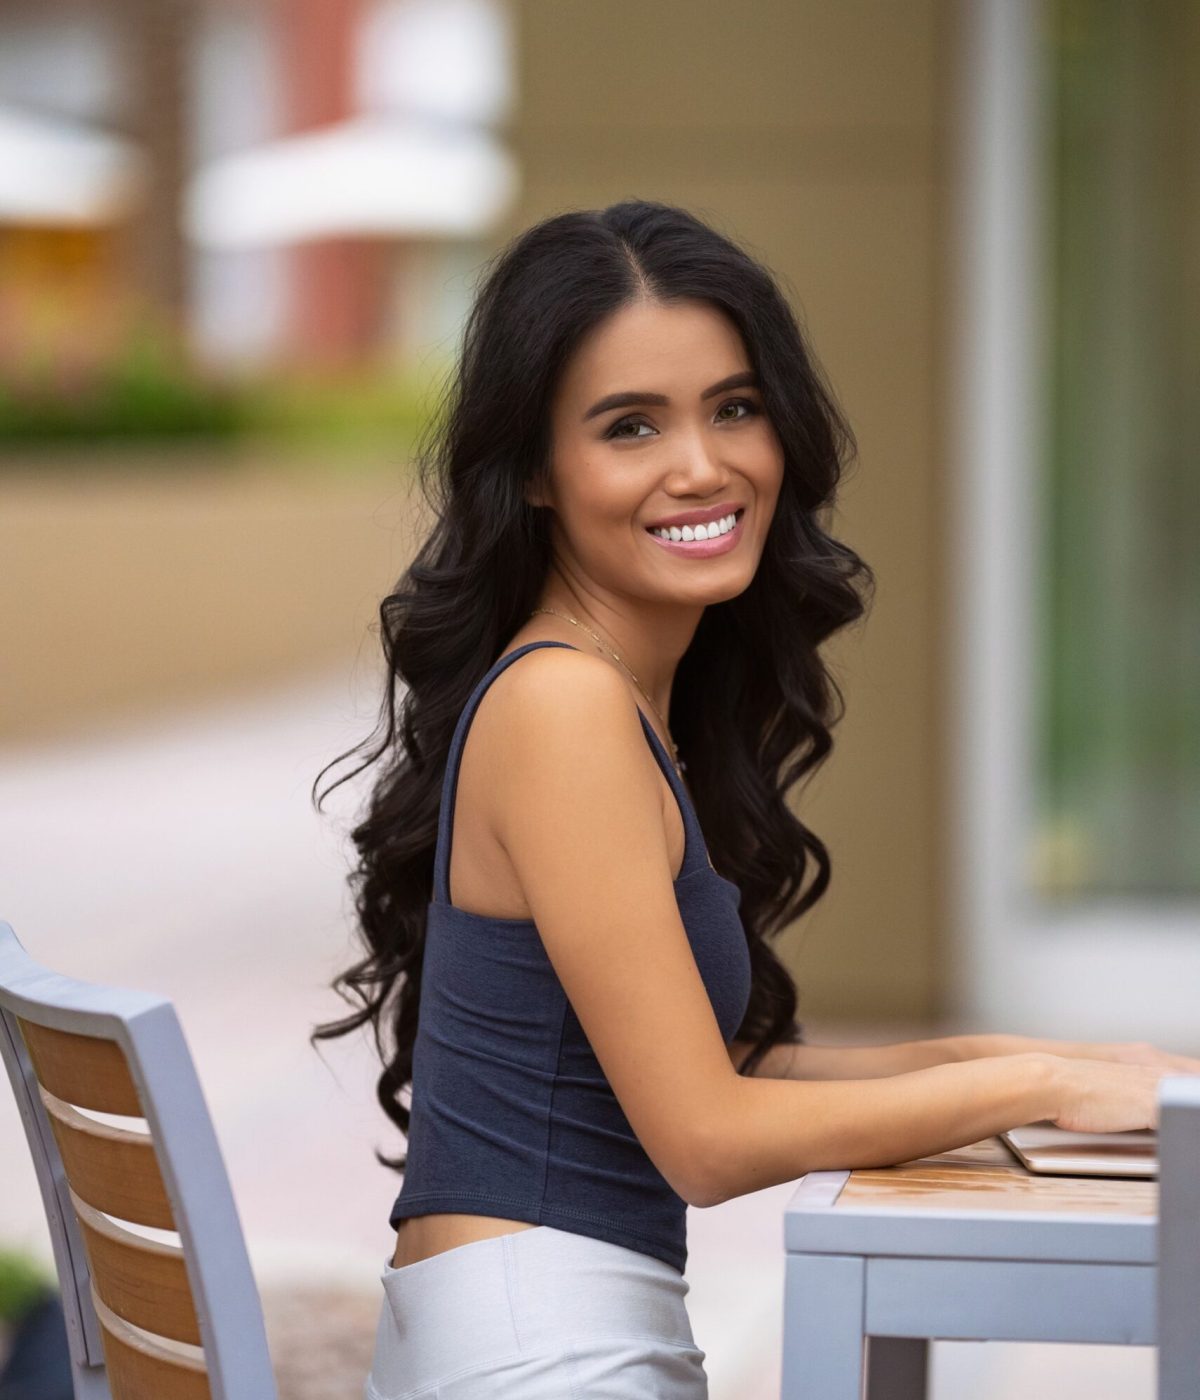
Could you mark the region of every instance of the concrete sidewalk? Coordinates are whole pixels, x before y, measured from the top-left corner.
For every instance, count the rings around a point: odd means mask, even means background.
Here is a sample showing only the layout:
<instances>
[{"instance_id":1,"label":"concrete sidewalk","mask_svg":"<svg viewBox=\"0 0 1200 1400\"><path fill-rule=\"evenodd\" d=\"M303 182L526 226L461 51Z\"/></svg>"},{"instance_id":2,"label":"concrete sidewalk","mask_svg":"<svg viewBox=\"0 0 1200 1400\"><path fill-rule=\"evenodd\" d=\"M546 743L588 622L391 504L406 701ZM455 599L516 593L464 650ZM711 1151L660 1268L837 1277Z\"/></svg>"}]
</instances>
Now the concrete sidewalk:
<instances>
[{"instance_id":1,"label":"concrete sidewalk","mask_svg":"<svg viewBox=\"0 0 1200 1400\"><path fill-rule=\"evenodd\" d=\"M381 1270L395 1239L386 1221L400 1178L374 1161L374 1148L395 1156L402 1141L373 1098L378 1064L363 1034L311 1048L305 1040L313 1025L347 1009L327 983L360 955L351 935L348 831L374 769L337 789L319 816L308 797L320 767L372 731L378 694L372 675L355 680L340 675L75 742L0 749L0 911L37 962L84 979L160 992L174 1001L200 1073L236 1195L255 1270L266 1296L292 1298L300 1285L345 1299L345 1309L326 1322L342 1330L325 1351L349 1372L343 1388L291 1390L317 1400L360 1396L364 1350L369 1359ZM789 1183L689 1216L689 1310L710 1378L712 1400L774 1400L778 1394L783 1268L781 1214L794 1186ZM1152 1400L1155 1354L1148 1348L938 1342L934 1348L932 1400L1054 1394L1060 1400ZM44 1218L14 1104L6 1093L0 1099L0 1239L51 1259ZM814 1041L879 1041L946 1033L954 1027L819 1027L805 1023ZM281 1347L303 1332L281 1305L268 1311Z\"/></svg>"}]
</instances>

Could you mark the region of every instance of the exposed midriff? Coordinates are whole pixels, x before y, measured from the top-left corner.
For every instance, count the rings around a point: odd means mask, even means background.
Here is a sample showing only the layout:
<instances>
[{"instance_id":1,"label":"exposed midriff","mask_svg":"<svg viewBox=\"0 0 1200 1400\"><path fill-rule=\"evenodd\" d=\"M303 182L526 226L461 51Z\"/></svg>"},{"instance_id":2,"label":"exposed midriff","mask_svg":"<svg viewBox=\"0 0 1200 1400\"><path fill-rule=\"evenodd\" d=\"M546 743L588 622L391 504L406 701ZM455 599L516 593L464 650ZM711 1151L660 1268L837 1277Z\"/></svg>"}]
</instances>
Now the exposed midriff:
<instances>
[{"instance_id":1,"label":"exposed midriff","mask_svg":"<svg viewBox=\"0 0 1200 1400\"><path fill-rule=\"evenodd\" d=\"M402 1221L398 1230L396 1247L392 1262L393 1267L401 1268L465 1244L534 1227L530 1222L470 1214L436 1213L431 1215L410 1217Z\"/></svg>"}]
</instances>

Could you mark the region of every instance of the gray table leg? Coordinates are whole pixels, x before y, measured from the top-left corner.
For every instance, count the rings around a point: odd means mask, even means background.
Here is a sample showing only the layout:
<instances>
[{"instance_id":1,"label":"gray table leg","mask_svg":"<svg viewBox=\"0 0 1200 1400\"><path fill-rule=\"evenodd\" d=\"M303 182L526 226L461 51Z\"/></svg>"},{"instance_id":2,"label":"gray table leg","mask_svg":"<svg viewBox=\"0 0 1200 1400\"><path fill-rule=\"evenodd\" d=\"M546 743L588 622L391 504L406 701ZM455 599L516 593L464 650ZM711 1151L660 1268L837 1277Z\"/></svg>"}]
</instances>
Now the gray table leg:
<instances>
[{"instance_id":1,"label":"gray table leg","mask_svg":"<svg viewBox=\"0 0 1200 1400\"><path fill-rule=\"evenodd\" d=\"M785 1262L784 1333L781 1400L862 1400L864 1379L864 1353L865 1261L859 1256L788 1254Z\"/></svg>"},{"instance_id":2,"label":"gray table leg","mask_svg":"<svg viewBox=\"0 0 1200 1400\"><path fill-rule=\"evenodd\" d=\"M867 1338L867 1400L927 1400L930 1341L925 1338L875 1336Z\"/></svg>"}]
</instances>

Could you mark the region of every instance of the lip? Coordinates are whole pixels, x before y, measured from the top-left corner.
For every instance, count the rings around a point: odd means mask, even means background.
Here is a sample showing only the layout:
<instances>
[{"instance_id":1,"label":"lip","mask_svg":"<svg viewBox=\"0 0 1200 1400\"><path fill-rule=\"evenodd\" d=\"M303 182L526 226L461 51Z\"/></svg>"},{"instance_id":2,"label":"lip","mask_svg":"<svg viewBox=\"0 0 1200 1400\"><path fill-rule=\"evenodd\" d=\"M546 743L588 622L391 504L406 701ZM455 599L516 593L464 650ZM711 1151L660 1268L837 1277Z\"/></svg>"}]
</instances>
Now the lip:
<instances>
[{"instance_id":1,"label":"lip","mask_svg":"<svg viewBox=\"0 0 1200 1400\"><path fill-rule=\"evenodd\" d=\"M646 530L648 537L657 545L664 549L682 556L697 558L705 558L726 553L735 548L741 537L745 516L744 508L734 507L742 511L731 530L714 538L701 541L678 541L668 540L652 533L650 529Z\"/></svg>"},{"instance_id":2,"label":"lip","mask_svg":"<svg viewBox=\"0 0 1200 1400\"><path fill-rule=\"evenodd\" d=\"M646 523L645 529L649 529L673 526L708 524L743 508L742 502L730 500L711 507L694 509L682 511L671 517Z\"/></svg>"}]
</instances>

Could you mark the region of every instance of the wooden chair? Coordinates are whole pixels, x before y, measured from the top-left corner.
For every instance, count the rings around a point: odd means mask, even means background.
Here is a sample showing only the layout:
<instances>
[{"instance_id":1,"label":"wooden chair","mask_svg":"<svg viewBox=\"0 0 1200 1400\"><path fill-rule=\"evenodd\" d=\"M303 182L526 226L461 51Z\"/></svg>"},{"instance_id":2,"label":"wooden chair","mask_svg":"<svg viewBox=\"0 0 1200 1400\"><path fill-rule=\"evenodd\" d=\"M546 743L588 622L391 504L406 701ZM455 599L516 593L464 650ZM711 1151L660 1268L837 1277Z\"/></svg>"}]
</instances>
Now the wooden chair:
<instances>
[{"instance_id":1,"label":"wooden chair","mask_svg":"<svg viewBox=\"0 0 1200 1400\"><path fill-rule=\"evenodd\" d=\"M1156 1308L1158 1338L1158 1400L1194 1400L1200 1393L1200 1075L1165 1076L1159 1083L1160 1115L1158 1143L1159 1171L1158 1257Z\"/></svg>"},{"instance_id":2,"label":"wooden chair","mask_svg":"<svg viewBox=\"0 0 1200 1400\"><path fill-rule=\"evenodd\" d=\"M48 1221L67 1326L76 1400L277 1400L262 1311L228 1177L190 1053L171 1001L150 994L89 984L50 971L30 959L9 924L0 920L0 1046L22 1117ZM147 1132L107 1122L95 1114L144 1119ZM177 1233L179 1244L136 1233L129 1224Z\"/></svg>"}]
</instances>

